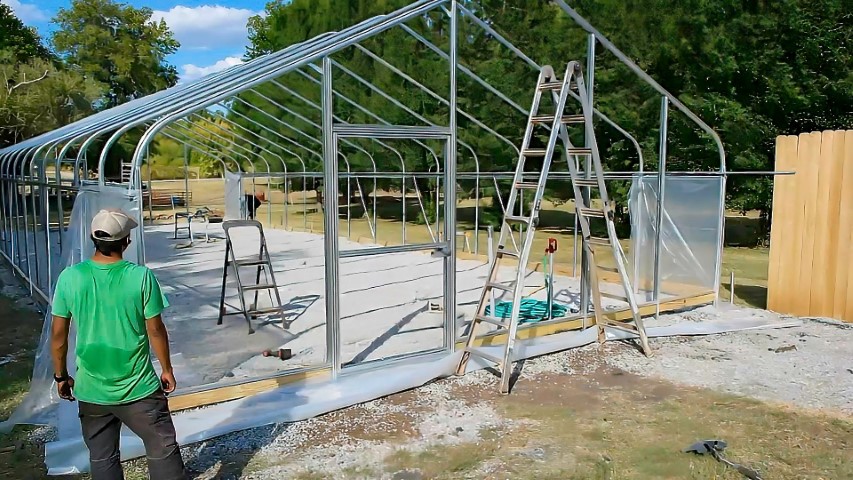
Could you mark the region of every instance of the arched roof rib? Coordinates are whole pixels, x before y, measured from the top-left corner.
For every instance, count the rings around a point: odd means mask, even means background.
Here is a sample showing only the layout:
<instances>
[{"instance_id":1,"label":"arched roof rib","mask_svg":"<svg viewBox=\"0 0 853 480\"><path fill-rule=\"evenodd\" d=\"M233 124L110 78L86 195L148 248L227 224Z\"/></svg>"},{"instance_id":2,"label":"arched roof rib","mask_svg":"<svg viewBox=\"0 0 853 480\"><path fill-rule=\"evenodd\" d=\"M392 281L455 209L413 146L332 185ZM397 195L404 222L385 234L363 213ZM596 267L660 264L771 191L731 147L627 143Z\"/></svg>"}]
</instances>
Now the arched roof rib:
<instances>
[{"instance_id":1,"label":"arched roof rib","mask_svg":"<svg viewBox=\"0 0 853 480\"><path fill-rule=\"evenodd\" d=\"M423 14L446 2L448 0L420 0L391 14L375 17L338 32L327 33L276 52L230 68L188 84L184 84L134 100L120 106L101 112L58 129L0 150L0 156L8 158L7 154L46 145L52 142L59 143L81 135L88 135L105 128L110 131L131 126L141 126L144 122L173 116L177 113L187 114L215 104L224 99L284 73L301 64L309 63L387 29L392 26Z\"/></svg>"}]
</instances>

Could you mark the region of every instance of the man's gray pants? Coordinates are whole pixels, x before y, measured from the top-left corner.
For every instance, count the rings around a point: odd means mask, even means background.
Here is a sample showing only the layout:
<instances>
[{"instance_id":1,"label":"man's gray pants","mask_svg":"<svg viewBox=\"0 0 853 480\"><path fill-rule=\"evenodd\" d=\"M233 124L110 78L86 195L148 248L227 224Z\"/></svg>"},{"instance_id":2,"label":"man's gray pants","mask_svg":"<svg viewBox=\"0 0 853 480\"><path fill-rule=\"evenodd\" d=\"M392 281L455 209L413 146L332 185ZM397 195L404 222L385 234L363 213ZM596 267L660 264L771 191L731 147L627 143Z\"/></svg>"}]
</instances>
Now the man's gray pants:
<instances>
[{"instance_id":1,"label":"man's gray pants","mask_svg":"<svg viewBox=\"0 0 853 480\"><path fill-rule=\"evenodd\" d=\"M150 479L163 480L185 480L187 476L177 441L174 427L165 394L160 391L133 403L119 405L98 405L79 401L79 412L84 440L89 450L92 480L125 480L120 460L119 444L121 427L125 425L142 439L145 446Z\"/></svg>"}]
</instances>

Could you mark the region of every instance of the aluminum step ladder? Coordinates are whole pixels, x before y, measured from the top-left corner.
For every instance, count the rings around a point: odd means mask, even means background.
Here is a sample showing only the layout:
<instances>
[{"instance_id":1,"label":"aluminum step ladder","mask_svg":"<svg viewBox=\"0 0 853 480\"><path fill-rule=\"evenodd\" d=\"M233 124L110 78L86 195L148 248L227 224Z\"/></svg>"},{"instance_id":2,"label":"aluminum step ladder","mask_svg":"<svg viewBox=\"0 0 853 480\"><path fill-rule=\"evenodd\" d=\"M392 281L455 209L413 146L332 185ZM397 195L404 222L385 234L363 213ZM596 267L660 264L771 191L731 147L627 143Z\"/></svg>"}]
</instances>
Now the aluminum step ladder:
<instances>
[{"instance_id":1,"label":"aluminum step ladder","mask_svg":"<svg viewBox=\"0 0 853 480\"><path fill-rule=\"evenodd\" d=\"M254 333L252 319L262 315L277 314L281 319L283 330L287 328L284 311L274 273L262 225L259 221L252 220L229 220L222 223L226 238L225 257L223 272L219 316L217 325L221 325L225 315L244 315L249 328L249 334ZM238 228L256 228L259 234L260 242L258 255L243 259L238 259L234 251L231 230ZM227 311L225 301L227 280L230 268L236 281L240 303L240 308L236 311ZM255 284L244 285L240 275L240 268L252 267L256 268ZM258 309L258 299L260 291L268 291L272 306ZM254 302L248 307L246 303L246 293L254 293ZM261 283L262 272L264 276L264 283Z\"/></svg>"},{"instance_id":2,"label":"aluminum step ladder","mask_svg":"<svg viewBox=\"0 0 853 480\"><path fill-rule=\"evenodd\" d=\"M578 220L583 233L583 250L590 268L588 279L600 343L606 339L605 328L610 327L628 330L639 335L644 352L650 353L644 329L626 272L624 260L613 223L613 210L607 195L599 156L592 129L592 108L589 104L579 62L569 62L564 78L560 82L551 66L544 66L538 79L511 191L505 210L498 247L490 266L490 270L480 296L477 310L468 333L467 343L456 373L462 375L472 354L497 364L501 379L500 393L509 393L514 350L519 322L520 306L525 285L526 269L533 241L546 183L552 160L557 153L558 139L563 142L573 184ZM611 321L603 315L601 297L607 295L600 290L598 270L603 269L595 260L595 249L606 245L617 260L614 270L618 273L625 293L620 299L626 301L631 309L635 326ZM474 346L478 327L483 323L494 325L507 334L502 357L493 356ZM486 316L485 311L495 290L511 295L512 307L509 319ZM589 146L575 147L569 141L568 126L579 126L588 132ZM534 194L531 211L526 215L517 215L515 207L523 190L532 190ZM507 259L514 260L515 280L511 285L500 282L498 276L501 263ZM532 158L540 158L542 163L536 182L525 181L525 164ZM607 238L591 237L589 223L590 218L601 218L606 224ZM565 114L566 104L572 89L576 89L582 108L582 114ZM537 127L550 127L546 148L531 148ZM600 193L601 207L594 208L583 197L581 188L588 189L597 188ZM543 94L551 93L555 105L554 114L540 114L540 105ZM578 158L590 158L595 172L584 172L587 176L581 177L577 165ZM512 228L519 224L523 230L520 246L515 240Z\"/></svg>"}]
</instances>

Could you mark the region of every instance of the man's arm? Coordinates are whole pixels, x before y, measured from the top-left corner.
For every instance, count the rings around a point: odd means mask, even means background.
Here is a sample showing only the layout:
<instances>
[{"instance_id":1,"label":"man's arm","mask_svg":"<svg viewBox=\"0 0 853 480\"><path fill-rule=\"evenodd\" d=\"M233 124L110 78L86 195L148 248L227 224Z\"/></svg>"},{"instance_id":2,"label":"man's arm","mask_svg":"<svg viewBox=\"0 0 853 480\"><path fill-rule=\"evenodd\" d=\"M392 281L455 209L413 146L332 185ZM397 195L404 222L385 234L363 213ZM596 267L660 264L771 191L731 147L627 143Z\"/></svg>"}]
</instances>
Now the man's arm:
<instances>
[{"instance_id":1,"label":"man's arm","mask_svg":"<svg viewBox=\"0 0 853 480\"><path fill-rule=\"evenodd\" d=\"M175 390L176 384L170 357L170 351L168 333L160 315L159 314L146 320L146 328L149 338L150 343L159 362L162 370L161 377L161 382L165 393L170 393Z\"/></svg>"},{"instance_id":2,"label":"man's arm","mask_svg":"<svg viewBox=\"0 0 853 480\"><path fill-rule=\"evenodd\" d=\"M54 377L66 378L66 380L58 383L58 391L61 398L68 400L74 400L72 395L73 381L68 375L67 366L68 342L68 337L71 318L53 315L51 329L51 345L52 357L54 368Z\"/></svg>"}]
</instances>

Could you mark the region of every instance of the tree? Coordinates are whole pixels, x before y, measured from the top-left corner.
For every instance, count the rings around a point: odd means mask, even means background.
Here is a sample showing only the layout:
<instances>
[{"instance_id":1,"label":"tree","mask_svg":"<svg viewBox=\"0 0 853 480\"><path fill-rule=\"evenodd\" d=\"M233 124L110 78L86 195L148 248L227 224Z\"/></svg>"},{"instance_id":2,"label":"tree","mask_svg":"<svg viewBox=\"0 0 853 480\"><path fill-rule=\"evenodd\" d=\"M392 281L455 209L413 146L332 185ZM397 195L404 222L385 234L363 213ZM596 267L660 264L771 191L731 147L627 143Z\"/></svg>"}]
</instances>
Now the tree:
<instances>
[{"instance_id":1,"label":"tree","mask_svg":"<svg viewBox=\"0 0 853 480\"><path fill-rule=\"evenodd\" d=\"M180 46L164 21L156 22L151 20L152 10L148 8L137 8L110 0L74 0L69 9L60 9L53 21L59 29L52 35L52 44L58 55L71 67L107 86L105 106L112 107L175 85L178 77L176 68L166 62L166 57L176 51Z\"/></svg>"},{"instance_id":2,"label":"tree","mask_svg":"<svg viewBox=\"0 0 853 480\"><path fill-rule=\"evenodd\" d=\"M18 62L25 62L33 58L40 58L47 59L50 55L48 50L42 43L41 39L34 29L25 26L21 20L16 17L9 6L5 4L0 4L0 51L4 51Z\"/></svg>"},{"instance_id":3,"label":"tree","mask_svg":"<svg viewBox=\"0 0 853 480\"><path fill-rule=\"evenodd\" d=\"M60 127L92 113L94 109L93 104L103 93L98 84L75 72L63 71L54 64L45 60L37 58L24 63L10 61L15 55L6 51L0 51L0 78L4 83L4 87L0 89L0 148Z\"/></svg>"}]
</instances>

